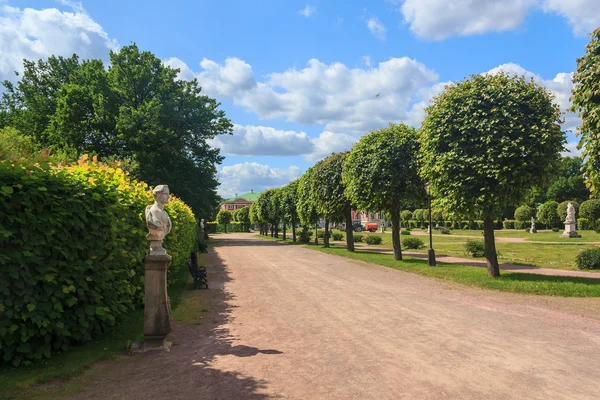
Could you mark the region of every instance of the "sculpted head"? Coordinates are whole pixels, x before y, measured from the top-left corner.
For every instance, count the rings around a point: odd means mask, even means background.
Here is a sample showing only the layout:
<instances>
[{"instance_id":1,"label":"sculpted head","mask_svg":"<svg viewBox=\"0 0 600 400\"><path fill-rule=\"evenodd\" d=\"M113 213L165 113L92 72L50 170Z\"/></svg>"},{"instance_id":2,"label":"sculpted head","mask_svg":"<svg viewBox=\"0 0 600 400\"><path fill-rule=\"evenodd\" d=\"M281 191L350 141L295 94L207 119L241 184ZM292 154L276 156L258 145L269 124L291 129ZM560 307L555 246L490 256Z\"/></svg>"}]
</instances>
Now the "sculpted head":
<instances>
[{"instance_id":1,"label":"sculpted head","mask_svg":"<svg viewBox=\"0 0 600 400\"><path fill-rule=\"evenodd\" d=\"M154 197L157 202L164 205L168 203L170 194L169 190L168 185L157 185L153 190Z\"/></svg>"}]
</instances>

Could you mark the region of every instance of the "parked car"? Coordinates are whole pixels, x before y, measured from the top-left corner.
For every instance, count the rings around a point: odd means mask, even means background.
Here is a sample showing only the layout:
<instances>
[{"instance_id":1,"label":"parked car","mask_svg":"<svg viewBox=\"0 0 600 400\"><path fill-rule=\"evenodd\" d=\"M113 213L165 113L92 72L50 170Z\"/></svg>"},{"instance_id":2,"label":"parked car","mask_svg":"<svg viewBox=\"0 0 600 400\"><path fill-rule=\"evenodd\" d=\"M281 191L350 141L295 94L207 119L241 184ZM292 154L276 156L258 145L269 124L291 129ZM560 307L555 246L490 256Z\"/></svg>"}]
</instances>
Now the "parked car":
<instances>
[{"instance_id":1,"label":"parked car","mask_svg":"<svg viewBox=\"0 0 600 400\"><path fill-rule=\"evenodd\" d=\"M366 230L368 230L370 232L376 232L378 227L377 223L367 223L366 226Z\"/></svg>"},{"instance_id":2,"label":"parked car","mask_svg":"<svg viewBox=\"0 0 600 400\"><path fill-rule=\"evenodd\" d=\"M353 231L358 232L362 232L363 230L363 229L362 225L360 221L354 221L352 227L353 227Z\"/></svg>"}]
</instances>

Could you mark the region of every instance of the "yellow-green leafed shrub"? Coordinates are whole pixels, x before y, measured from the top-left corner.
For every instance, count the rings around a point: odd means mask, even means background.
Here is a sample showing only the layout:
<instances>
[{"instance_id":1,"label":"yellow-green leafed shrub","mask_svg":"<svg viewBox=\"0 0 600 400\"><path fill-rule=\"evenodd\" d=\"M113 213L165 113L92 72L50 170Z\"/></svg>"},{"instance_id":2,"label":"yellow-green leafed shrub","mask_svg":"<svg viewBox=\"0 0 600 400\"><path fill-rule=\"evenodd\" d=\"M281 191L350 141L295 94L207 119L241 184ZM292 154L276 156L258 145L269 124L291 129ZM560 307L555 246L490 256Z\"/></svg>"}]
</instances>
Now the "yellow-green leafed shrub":
<instances>
[{"instance_id":1,"label":"yellow-green leafed shrub","mask_svg":"<svg viewBox=\"0 0 600 400\"><path fill-rule=\"evenodd\" d=\"M168 203L165 207L165 211L169 214L172 224L172 230L166 237L164 241L163 246L173 258L172 264L168 270L168 279L169 285L173 283L178 275L177 272L182 268L188 268L187 262L190 258L191 252L196 249L198 241L198 224L190 207L180 199L172 195Z\"/></svg>"},{"instance_id":2,"label":"yellow-green leafed shrub","mask_svg":"<svg viewBox=\"0 0 600 400\"><path fill-rule=\"evenodd\" d=\"M17 365L24 361L49 357L53 352L66 350L72 344L84 342L116 326L123 315L143 303L144 258L148 252L149 245L144 217L145 207L153 201L150 189L145 183L133 181L117 166L88 161L85 156L75 165L54 166L22 160L0 161L0 297L0 359ZM174 227L164 246L174 255L173 264L179 266L188 256L196 236L189 238L191 213L177 198L172 204L170 213Z\"/></svg>"}]
</instances>

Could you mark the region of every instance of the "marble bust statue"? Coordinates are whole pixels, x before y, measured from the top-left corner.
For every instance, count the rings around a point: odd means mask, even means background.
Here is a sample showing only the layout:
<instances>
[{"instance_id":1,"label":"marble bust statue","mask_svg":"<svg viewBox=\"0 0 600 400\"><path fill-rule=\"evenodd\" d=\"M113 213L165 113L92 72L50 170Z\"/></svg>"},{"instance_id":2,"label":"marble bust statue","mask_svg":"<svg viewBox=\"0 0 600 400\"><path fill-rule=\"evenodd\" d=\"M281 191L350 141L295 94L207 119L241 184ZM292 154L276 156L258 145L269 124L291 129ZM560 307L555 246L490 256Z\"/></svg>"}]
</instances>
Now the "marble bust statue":
<instances>
[{"instance_id":1,"label":"marble bust statue","mask_svg":"<svg viewBox=\"0 0 600 400\"><path fill-rule=\"evenodd\" d=\"M145 211L146 221L149 231L148 235L145 237L151 242L150 255L165 255L166 251L162 246L162 242L164 238L171 230L172 225L169 216L164 210L164 205L168 203L170 195L168 185L158 185L153 190L155 201L152 205L147 206Z\"/></svg>"}]
</instances>

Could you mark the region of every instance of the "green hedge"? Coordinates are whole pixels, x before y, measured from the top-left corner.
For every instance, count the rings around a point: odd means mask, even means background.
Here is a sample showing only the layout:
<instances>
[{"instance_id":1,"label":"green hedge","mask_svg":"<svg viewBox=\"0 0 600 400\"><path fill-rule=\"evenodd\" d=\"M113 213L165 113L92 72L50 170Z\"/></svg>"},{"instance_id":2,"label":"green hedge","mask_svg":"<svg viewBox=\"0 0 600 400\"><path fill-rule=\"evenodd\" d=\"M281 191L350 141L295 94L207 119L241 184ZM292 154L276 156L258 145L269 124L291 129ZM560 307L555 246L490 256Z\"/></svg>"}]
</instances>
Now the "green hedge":
<instances>
[{"instance_id":1,"label":"green hedge","mask_svg":"<svg viewBox=\"0 0 600 400\"><path fill-rule=\"evenodd\" d=\"M0 280L0 355L3 360L18 365L22 362L51 356L53 352L67 350L72 344L84 342L117 326L120 318L143 303L143 260L148 251L147 230L143 216L146 205L151 203L152 196L146 183L131 181L119 167L87 162L84 157L77 165L56 167L24 161L0 161L0 261L2 276ZM176 198L167 209L174 224L173 230L165 242L165 247L173 256L173 269L181 268L195 245L192 225L197 226L190 210Z\"/></svg>"},{"instance_id":2,"label":"green hedge","mask_svg":"<svg viewBox=\"0 0 600 400\"><path fill-rule=\"evenodd\" d=\"M575 227L579 230L592 230L593 228L593 224L589 219L585 218L578 218L577 221L577 227Z\"/></svg>"},{"instance_id":3,"label":"green hedge","mask_svg":"<svg viewBox=\"0 0 600 400\"><path fill-rule=\"evenodd\" d=\"M219 224L215 221L205 223L205 228L208 234L215 233L223 233L225 232L223 224ZM242 232L248 232L244 228L244 224L235 221L231 221L231 222L227 224L227 233Z\"/></svg>"}]
</instances>

